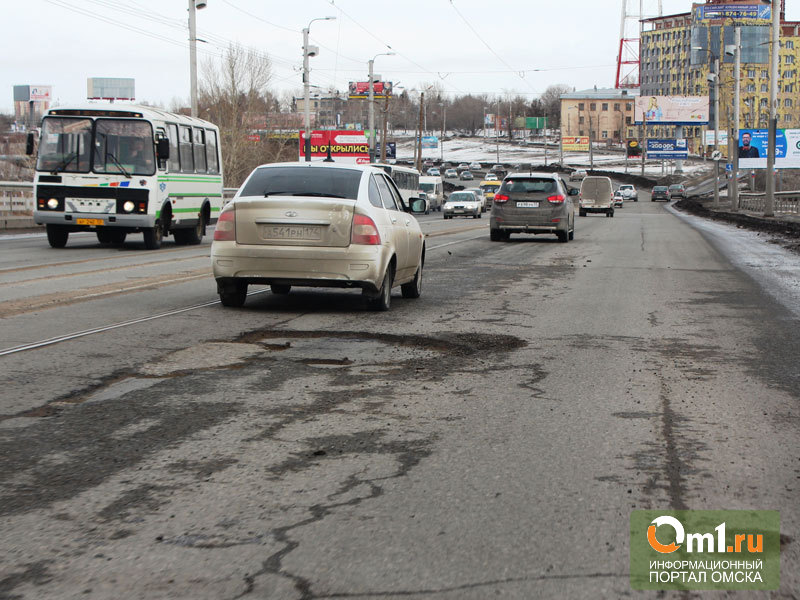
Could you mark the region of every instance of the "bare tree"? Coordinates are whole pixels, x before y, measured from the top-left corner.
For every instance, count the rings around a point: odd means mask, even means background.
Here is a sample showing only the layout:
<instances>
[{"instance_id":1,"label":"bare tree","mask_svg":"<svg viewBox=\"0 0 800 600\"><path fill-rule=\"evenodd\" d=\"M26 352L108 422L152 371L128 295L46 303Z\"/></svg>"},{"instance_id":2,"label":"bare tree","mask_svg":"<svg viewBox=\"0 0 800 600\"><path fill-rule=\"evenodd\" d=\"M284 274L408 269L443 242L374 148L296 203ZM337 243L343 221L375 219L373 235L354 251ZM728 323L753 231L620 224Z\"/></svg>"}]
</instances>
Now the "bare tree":
<instances>
[{"instance_id":1,"label":"bare tree","mask_svg":"<svg viewBox=\"0 0 800 600\"><path fill-rule=\"evenodd\" d=\"M237 187L254 167L270 160L269 143L254 149L254 140L248 137L254 129L267 128L270 112L275 110L275 100L269 92L267 87L271 78L271 64L268 57L252 49L246 49L238 45L230 45L219 62L209 62L205 64L199 95L199 116L216 124L220 129L223 166L227 182Z\"/></svg>"},{"instance_id":2,"label":"bare tree","mask_svg":"<svg viewBox=\"0 0 800 600\"><path fill-rule=\"evenodd\" d=\"M548 87L542 95L540 99L544 110L549 118L548 126L552 128L560 128L560 119L561 107L560 96L573 90L570 86L563 84L556 84Z\"/></svg>"}]
</instances>

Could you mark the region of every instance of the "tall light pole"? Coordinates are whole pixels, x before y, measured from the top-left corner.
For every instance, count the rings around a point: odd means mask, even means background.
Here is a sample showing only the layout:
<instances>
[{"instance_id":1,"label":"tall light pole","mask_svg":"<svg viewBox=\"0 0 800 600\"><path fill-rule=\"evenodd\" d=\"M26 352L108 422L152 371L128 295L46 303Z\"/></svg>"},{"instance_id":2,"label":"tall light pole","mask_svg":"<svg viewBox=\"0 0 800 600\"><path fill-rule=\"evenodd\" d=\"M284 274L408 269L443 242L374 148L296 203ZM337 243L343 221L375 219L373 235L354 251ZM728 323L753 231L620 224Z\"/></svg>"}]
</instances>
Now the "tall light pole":
<instances>
[{"instance_id":1,"label":"tall light pole","mask_svg":"<svg viewBox=\"0 0 800 600\"><path fill-rule=\"evenodd\" d=\"M444 158L443 147L446 130L446 103L440 103L439 106L441 106L443 111L442 116L442 132L440 144L440 162L444 163Z\"/></svg>"},{"instance_id":2,"label":"tall light pole","mask_svg":"<svg viewBox=\"0 0 800 600\"><path fill-rule=\"evenodd\" d=\"M190 60L190 85L191 107L191 117L198 117L197 82L196 27L196 10L205 8L207 4L204 0L188 0L189 24Z\"/></svg>"},{"instance_id":3,"label":"tall light pole","mask_svg":"<svg viewBox=\"0 0 800 600\"><path fill-rule=\"evenodd\" d=\"M693 46L691 50L708 52L709 56L714 58L713 68L713 72L708 75L707 79L710 89L712 82L714 85L714 150L718 152L719 146L719 127L720 73L720 58L706 48ZM714 159L714 196L713 207L718 208L720 203L719 188L719 159Z\"/></svg>"},{"instance_id":4,"label":"tall light pole","mask_svg":"<svg viewBox=\"0 0 800 600\"><path fill-rule=\"evenodd\" d=\"M489 107L484 106L483 109L483 121L482 125L484 133L484 139L487 139L488 135L488 132L486 126L486 109Z\"/></svg>"},{"instance_id":5,"label":"tall light pole","mask_svg":"<svg viewBox=\"0 0 800 600\"><path fill-rule=\"evenodd\" d=\"M732 154L729 158L732 164L731 178L732 189L729 184L729 194L731 198L731 207L734 212L738 211L739 203L738 170L739 159L738 156L738 146L740 114L741 96L740 92L741 70L741 26L735 26L735 43L732 50L735 54L734 79L735 80L734 109L734 118L729 137L733 140Z\"/></svg>"},{"instance_id":6,"label":"tall light pole","mask_svg":"<svg viewBox=\"0 0 800 600\"><path fill-rule=\"evenodd\" d=\"M776 152L778 88L780 43L780 2L774 0L771 4L772 14L772 24L770 68L770 112L768 146L764 217L774 217L775 185L774 171Z\"/></svg>"},{"instance_id":7,"label":"tall light pole","mask_svg":"<svg viewBox=\"0 0 800 600\"><path fill-rule=\"evenodd\" d=\"M496 143L496 161L499 165L499 140L500 110L500 103L499 98L496 103L497 108L495 116L495 121Z\"/></svg>"},{"instance_id":8,"label":"tall light pole","mask_svg":"<svg viewBox=\"0 0 800 600\"><path fill-rule=\"evenodd\" d=\"M303 72L304 94L304 155L306 163L311 161L310 100L310 95L309 58L319 54L319 48L316 46L309 46L309 38L310 26L314 21L325 20L335 20L336 16L327 16L329 17L315 18L310 21L307 27L302 30L303 38Z\"/></svg>"},{"instance_id":9,"label":"tall light pole","mask_svg":"<svg viewBox=\"0 0 800 600\"><path fill-rule=\"evenodd\" d=\"M387 56L394 55L394 52L376 54L373 58L368 61L368 83L369 89L368 93L369 103L368 108L369 146L369 159L371 163L375 161L375 142L374 119L374 60L379 56ZM382 140L382 144L385 145L385 140Z\"/></svg>"}]
</instances>

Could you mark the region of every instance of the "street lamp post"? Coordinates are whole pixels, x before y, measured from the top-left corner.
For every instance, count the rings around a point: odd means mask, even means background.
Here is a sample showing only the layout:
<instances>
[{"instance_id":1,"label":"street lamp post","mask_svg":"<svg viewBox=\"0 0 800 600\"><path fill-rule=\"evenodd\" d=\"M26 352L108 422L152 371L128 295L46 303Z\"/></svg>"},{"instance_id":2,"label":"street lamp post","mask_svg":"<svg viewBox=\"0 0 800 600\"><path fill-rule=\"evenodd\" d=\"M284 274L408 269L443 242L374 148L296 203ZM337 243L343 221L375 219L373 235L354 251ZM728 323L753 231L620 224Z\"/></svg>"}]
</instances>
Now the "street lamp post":
<instances>
[{"instance_id":1,"label":"street lamp post","mask_svg":"<svg viewBox=\"0 0 800 600\"><path fill-rule=\"evenodd\" d=\"M729 158L732 164L731 178L732 188L729 184L729 188L731 199L731 207L734 212L738 211L739 205L738 168L739 163L738 152L738 146L741 96L740 91L741 69L741 27L736 26L735 31L735 44L732 50L735 54L734 77L735 82L734 107L734 119L729 136L732 140L733 144L728 146L732 148L732 154Z\"/></svg>"},{"instance_id":2,"label":"street lamp post","mask_svg":"<svg viewBox=\"0 0 800 600\"><path fill-rule=\"evenodd\" d=\"M309 46L309 38L310 26L314 21L323 20L335 20L336 16L327 16L329 17L315 18L308 22L308 26L302 30L303 38L303 71L304 93L304 154L306 163L311 161L310 100L310 95L309 58L313 56L317 56L319 52L319 48L315 46Z\"/></svg>"},{"instance_id":3,"label":"street lamp post","mask_svg":"<svg viewBox=\"0 0 800 600\"><path fill-rule=\"evenodd\" d=\"M369 74L368 79L369 90L368 95L368 117L369 139L369 159L371 163L375 161L375 141L374 118L374 60L379 56L385 56L394 55L394 52L376 54L373 58L368 61ZM385 140L382 140L382 144L385 145Z\"/></svg>"},{"instance_id":4,"label":"street lamp post","mask_svg":"<svg viewBox=\"0 0 800 600\"><path fill-rule=\"evenodd\" d=\"M766 187L764 217L774 217L775 187L775 179L774 172L776 152L777 117L777 98L779 71L780 37L780 2L771 1L772 18L770 74L770 112L766 180Z\"/></svg>"},{"instance_id":5,"label":"street lamp post","mask_svg":"<svg viewBox=\"0 0 800 600\"><path fill-rule=\"evenodd\" d=\"M497 108L495 116L495 120L496 144L496 161L499 165L500 160L499 157L499 121L500 107L500 103L499 98L496 103Z\"/></svg>"},{"instance_id":6,"label":"street lamp post","mask_svg":"<svg viewBox=\"0 0 800 600\"><path fill-rule=\"evenodd\" d=\"M197 117L198 113L198 102L197 98L198 90L197 78L196 31L196 10L205 8L207 4L204 0L188 0L188 7L189 17L188 22L189 26L190 58L190 85L191 107L191 117Z\"/></svg>"},{"instance_id":7,"label":"street lamp post","mask_svg":"<svg viewBox=\"0 0 800 600\"><path fill-rule=\"evenodd\" d=\"M692 50L707 52L714 59L713 68L713 73L710 73L707 78L709 85L714 84L714 147L715 153L719 148L719 131L720 77L720 61L719 56L717 56L706 48L692 46ZM720 203L719 188L719 159L714 159L714 196L713 207L718 208Z\"/></svg>"},{"instance_id":8,"label":"street lamp post","mask_svg":"<svg viewBox=\"0 0 800 600\"><path fill-rule=\"evenodd\" d=\"M443 147L446 130L446 103L439 103L442 108L442 133L440 143L440 162L443 163L444 161L444 156Z\"/></svg>"}]
</instances>

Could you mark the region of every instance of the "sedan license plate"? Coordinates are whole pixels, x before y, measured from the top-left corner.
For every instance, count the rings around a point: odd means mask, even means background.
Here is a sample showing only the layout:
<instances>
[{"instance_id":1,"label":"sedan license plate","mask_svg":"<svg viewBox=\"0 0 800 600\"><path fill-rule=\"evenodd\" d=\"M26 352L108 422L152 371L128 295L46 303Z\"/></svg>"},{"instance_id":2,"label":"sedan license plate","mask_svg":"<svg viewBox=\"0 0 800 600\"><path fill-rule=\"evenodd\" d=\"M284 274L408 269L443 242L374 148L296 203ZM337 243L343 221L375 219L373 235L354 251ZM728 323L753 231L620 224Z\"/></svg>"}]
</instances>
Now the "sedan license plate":
<instances>
[{"instance_id":1,"label":"sedan license plate","mask_svg":"<svg viewBox=\"0 0 800 600\"><path fill-rule=\"evenodd\" d=\"M319 226L283 226L261 225L261 237L264 239L287 240L311 240L309 241L321 240L321 234L322 228Z\"/></svg>"},{"instance_id":2,"label":"sedan license plate","mask_svg":"<svg viewBox=\"0 0 800 600\"><path fill-rule=\"evenodd\" d=\"M78 225L101 226L105 225L103 219L94 219L78 218L75 223Z\"/></svg>"},{"instance_id":3,"label":"sedan license plate","mask_svg":"<svg viewBox=\"0 0 800 600\"><path fill-rule=\"evenodd\" d=\"M539 202L517 202L516 205L519 208L538 208L539 206Z\"/></svg>"}]
</instances>

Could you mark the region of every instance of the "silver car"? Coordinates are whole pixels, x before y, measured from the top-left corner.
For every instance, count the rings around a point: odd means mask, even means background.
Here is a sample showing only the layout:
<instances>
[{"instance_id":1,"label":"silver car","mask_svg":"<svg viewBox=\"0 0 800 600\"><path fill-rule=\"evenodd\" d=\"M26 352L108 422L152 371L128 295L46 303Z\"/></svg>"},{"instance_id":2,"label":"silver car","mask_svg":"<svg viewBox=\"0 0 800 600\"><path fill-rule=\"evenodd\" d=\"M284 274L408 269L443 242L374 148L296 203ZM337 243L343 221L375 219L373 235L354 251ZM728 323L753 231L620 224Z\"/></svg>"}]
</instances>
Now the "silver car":
<instances>
[{"instance_id":1,"label":"silver car","mask_svg":"<svg viewBox=\"0 0 800 600\"><path fill-rule=\"evenodd\" d=\"M560 241L565 243L574 238L574 210L572 198L579 191L569 188L566 184L556 173L514 173L506 176L499 191L495 194L492 206L490 221L490 239L494 241L509 240L511 233L551 233L556 235Z\"/></svg>"},{"instance_id":2,"label":"silver car","mask_svg":"<svg viewBox=\"0 0 800 600\"><path fill-rule=\"evenodd\" d=\"M478 193L470 190L454 191L449 197L443 208L443 219L451 219L455 216L462 216L476 218L482 218L482 199Z\"/></svg>"},{"instance_id":3,"label":"silver car","mask_svg":"<svg viewBox=\"0 0 800 600\"><path fill-rule=\"evenodd\" d=\"M389 310L392 288L400 285L404 298L417 298L421 295L425 247L424 237L414 215L425 211L425 202L415 197L407 208L393 181L382 170L365 166L300 162L262 165L254 170L219 216L211 249L212 269L223 306L242 306L246 300L248 284L268 284L274 294L288 294L292 286L360 288L374 310Z\"/></svg>"}]
</instances>

